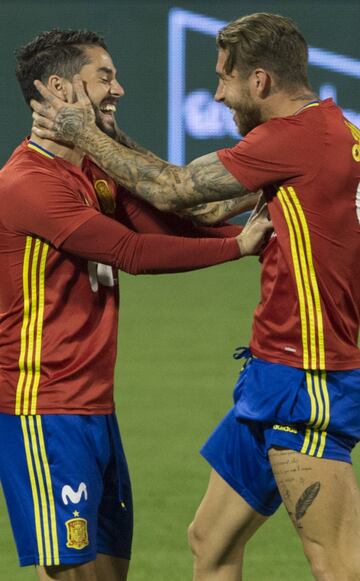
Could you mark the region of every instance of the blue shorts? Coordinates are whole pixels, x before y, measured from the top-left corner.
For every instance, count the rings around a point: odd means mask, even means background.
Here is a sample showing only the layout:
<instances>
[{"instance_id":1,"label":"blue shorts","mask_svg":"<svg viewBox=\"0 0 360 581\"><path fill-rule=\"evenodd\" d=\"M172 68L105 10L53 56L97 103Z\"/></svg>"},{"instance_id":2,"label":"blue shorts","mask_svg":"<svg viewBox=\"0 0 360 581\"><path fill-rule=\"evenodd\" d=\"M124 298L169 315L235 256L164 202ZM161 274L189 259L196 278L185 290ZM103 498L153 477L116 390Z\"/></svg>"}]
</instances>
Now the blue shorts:
<instances>
[{"instance_id":1,"label":"blue shorts","mask_svg":"<svg viewBox=\"0 0 360 581\"><path fill-rule=\"evenodd\" d=\"M95 560L98 552L126 559L130 558L133 522L131 489L128 470L115 415L58 415L16 416L0 413L0 477L10 517L21 566L36 564L43 566L74 564Z\"/></svg>"},{"instance_id":2,"label":"blue shorts","mask_svg":"<svg viewBox=\"0 0 360 581\"><path fill-rule=\"evenodd\" d=\"M316 457L351 462L351 450L360 439L360 370L338 371L309 371L269 362L256 358L251 358L241 373L234 392L235 406L225 417L202 448L201 453L214 469L259 513L268 516L275 512L281 501L268 456L268 450L275 445Z\"/></svg>"}]
</instances>

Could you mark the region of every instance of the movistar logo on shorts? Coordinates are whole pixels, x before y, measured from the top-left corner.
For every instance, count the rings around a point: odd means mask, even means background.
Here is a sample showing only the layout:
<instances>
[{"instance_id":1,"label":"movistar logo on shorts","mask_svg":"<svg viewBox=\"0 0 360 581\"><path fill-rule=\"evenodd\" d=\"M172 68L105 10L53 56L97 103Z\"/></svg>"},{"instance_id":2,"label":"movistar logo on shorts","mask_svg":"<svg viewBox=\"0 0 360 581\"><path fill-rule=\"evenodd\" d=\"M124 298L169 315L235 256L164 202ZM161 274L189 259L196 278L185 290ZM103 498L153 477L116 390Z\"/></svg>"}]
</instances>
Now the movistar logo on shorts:
<instances>
[{"instance_id":1,"label":"movistar logo on shorts","mask_svg":"<svg viewBox=\"0 0 360 581\"><path fill-rule=\"evenodd\" d=\"M64 505L68 505L69 501L74 504L78 504L84 495L85 500L87 500L88 496L86 483L82 482L79 485L77 492L73 490L70 485L65 485L62 489L62 498Z\"/></svg>"},{"instance_id":2,"label":"movistar logo on shorts","mask_svg":"<svg viewBox=\"0 0 360 581\"><path fill-rule=\"evenodd\" d=\"M292 433L297 434L298 432L298 430L297 430L292 427L284 425L275 424L274 426L273 424L273 429Z\"/></svg>"}]
</instances>

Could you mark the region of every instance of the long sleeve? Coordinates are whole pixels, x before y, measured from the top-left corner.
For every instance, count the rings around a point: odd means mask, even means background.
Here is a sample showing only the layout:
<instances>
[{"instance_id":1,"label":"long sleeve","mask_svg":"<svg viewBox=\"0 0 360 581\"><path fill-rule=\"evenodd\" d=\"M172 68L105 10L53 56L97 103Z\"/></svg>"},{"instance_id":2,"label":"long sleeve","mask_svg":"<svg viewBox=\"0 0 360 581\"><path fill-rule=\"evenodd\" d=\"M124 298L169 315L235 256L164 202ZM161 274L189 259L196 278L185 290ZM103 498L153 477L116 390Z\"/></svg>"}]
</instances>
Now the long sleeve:
<instances>
[{"instance_id":1,"label":"long sleeve","mask_svg":"<svg viewBox=\"0 0 360 581\"><path fill-rule=\"evenodd\" d=\"M242 230L241 226L226 223L219 226L207 226L197 225L187 218L183 218L172 213L162 212L157 209L146 202L129 194L126 190L119 188L117 199L116 219L137 232L146 233L169 234L175 236L217 238L235 238Z\"/></svg>"},{"instance_id":2,"label":"long sleeve","mask_svg":"<svg viewBox=\"0 0 360 581\"><path fill-rule=\"evenodd\" d=\"M62 244L62 249L87 259L109 264L131 274L169 273L199 269L237 259L241 256L238 244L235 238L189 238L159 234L140 234L130 230L120 222L98 214L76 229Z\"/></svg>"}]
</instances>

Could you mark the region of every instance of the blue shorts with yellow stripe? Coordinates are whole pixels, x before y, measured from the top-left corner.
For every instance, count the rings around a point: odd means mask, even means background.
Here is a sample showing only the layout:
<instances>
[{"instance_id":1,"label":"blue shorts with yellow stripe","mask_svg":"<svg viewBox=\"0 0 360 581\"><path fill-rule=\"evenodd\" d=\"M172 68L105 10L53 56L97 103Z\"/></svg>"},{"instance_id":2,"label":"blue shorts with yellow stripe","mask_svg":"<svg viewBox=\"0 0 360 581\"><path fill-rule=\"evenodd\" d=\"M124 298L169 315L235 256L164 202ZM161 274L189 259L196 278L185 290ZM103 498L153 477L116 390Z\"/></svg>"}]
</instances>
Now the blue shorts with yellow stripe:
<instances>
[{"instance_id":1,"label":"blue shorts with yellow stripe","mask_svg":"<svg viewBox=\"0 0 360 581\"><path fill-rule=\"evenodd\" d=\"M51 415L19 416L0 414L0 476L18 551L20 566L36 564L46 566L77 564L94 560L98 552L126 559L130 559L133 522L131 489L127 465L115 415Z\"/></svg>"},{"instance_id":2,"label":"blue shorts with yellow stripe","mask_svg":"<svg viewBox=\"0 0 360 581\"><path fill-rule=\"evenodd\" d=\"M282 502L272 471L268 456L268 450L275 445L316 457L351 462L351 450L360 439L360 369L345 371L309 371L269 362L256 358L250 358L241 373L234 392L235 406L225 417L202 448L201 453L214 469L258 512L267 516L272 514Z\"/></svg>"}]
</instances>

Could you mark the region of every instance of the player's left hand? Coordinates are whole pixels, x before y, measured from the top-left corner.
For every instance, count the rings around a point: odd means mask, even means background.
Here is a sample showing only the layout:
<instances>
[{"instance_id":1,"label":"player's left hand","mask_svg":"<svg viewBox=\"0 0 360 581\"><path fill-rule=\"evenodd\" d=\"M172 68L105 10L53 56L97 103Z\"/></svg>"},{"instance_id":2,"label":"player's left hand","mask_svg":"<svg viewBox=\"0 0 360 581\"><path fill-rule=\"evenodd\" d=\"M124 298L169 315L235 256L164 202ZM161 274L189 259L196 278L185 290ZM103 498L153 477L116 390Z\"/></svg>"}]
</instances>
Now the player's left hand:
<instances>
[{"instance_id":1,"label":"player's left hand","mask_svg":"<svg viewBox=\"0 0 360 581\"><path fill-rule=\"evenodd\" d=\"M73 85L76 102L70 103L64 101L52 94L39 79L33 82L44 100L42 103L32 99L30 103L33 110L33 132L40 138L71 143L77 145L81 145L81 139L85 130L92 129L95 125L95 114L91 103L85 91L83 83L79 75L75 75L73 81Z\"/></svg>"}]
</instances>

